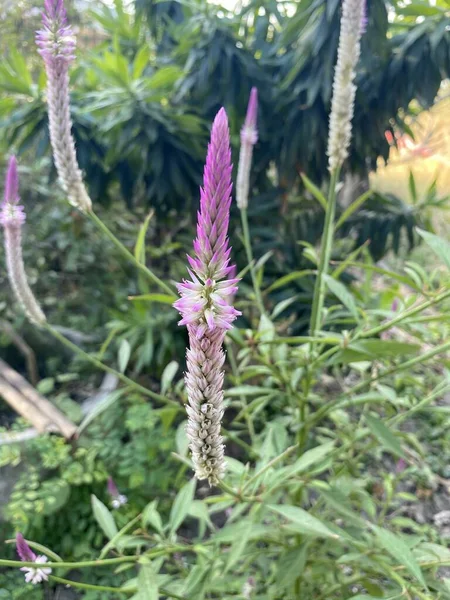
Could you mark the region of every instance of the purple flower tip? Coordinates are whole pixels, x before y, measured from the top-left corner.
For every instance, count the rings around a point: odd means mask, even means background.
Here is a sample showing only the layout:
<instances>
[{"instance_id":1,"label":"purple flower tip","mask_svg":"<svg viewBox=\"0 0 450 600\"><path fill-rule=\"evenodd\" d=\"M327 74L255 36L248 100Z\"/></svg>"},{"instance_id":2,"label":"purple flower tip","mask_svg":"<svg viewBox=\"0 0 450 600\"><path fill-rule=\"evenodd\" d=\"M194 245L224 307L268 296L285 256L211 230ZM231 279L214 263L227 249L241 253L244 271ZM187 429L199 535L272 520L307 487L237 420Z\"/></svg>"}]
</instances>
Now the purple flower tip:
<instances>
[{"instance_id":1,"label":"purple flower tip","mask_svg":"<svg viewBox=\"0 0 450 600\"><path fill-rule=\"evenodd\" d=\"M256 128L257 119L258 101L258 91L256 87L252 87L250 94L245 122L247 126L251 126Z\"/></svg>"},{"instance_id":2,"label":"purple flower tip","mask_svg":"<svg viewBox=\"0 0 450 600\"><path fill-rule=\"evenodd\" d=\"M361 32L362 34L366 33L367 29L368 22L367 7L367 3L365 0L363 4L363 9L360 27L361 27Z\"/></svg>"},{"instance_id":3,"label":"purple flower tip","mask_svg":"<svg viewBox=\"0 0 450 600\"><path fill-rule=\"evenodd\" d=\"M10 157L6 178L5 185L4 203L17 204L19 200L19 195L18 193L19 185L17 167L17 161L14 155Z\"/></svg>"},{"instance_id":4,"label":"purple flower tip","mask_svg":"<svg viewBox=\"0 0 450 600\"><path fill-rule=\"evenodd\" d=\"M36 556L29 546L21 533L16 533L16 549L21 561L28 562L35 562Z\"/></svg>"},{"instance_id":5,"label":"purple flower tip","mask_svg":"<svg viewBox=\"0 0 450 600\"><path fill-rule=\"evenodd\" d=\"M42 20L43 28L36 32L36 43L38 47L38 51L48 65L54 65L56 60L60 62L70 63L75 58L74 54L76 45L76 41L71 27L67 23L67 17L64 5L63 0L45 0L44 9L42 16Z\"/></svg>"},{"instance_id":6,"label":"purple flower tip","mask_svg":"<svg viewBox=\"0 0 450 600\"><path fill-rule=\"evenodd\" d=\"M258 139L257 122L258 100L258 92L256 87L252 87L250 94L246 116L244 124L241 130L241 142L255 145Z\"/></svg>"},{"instance_id":7,"label":"purple flower tip","mask_svg":"<svg viewBox=\"0 0 450 600\"><path fill-rule=\"evenodd\" d=\"M119 492L117 487L112 477L109 477L107 483L107 488L109 495L113 498L119 495Z\"/></svg>"}]
</instances>

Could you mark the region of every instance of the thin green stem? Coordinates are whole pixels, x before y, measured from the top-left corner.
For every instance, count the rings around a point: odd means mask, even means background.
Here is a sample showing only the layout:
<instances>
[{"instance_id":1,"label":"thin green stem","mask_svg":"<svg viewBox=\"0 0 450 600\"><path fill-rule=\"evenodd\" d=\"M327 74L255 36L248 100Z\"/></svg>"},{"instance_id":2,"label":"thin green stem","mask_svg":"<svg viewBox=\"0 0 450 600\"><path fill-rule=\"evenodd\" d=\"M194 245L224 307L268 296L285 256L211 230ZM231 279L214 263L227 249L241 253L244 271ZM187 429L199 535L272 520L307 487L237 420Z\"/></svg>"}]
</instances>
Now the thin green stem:
<instances>
[{"instance_id":1,"label":"thin green stem","mask_svg":"<svg viewBox=\"0 0 450 600\"><path fill-rule=\"evenodd\" d=\"M113 368L105 364L90 354L86 352L68 339L51 325L47 323L44 326L48 332L65 346L92 364L99 369L112 374L128 386L158 402L175 407L181 411L181 406L176 401L150 390L139 384Z\"/></svg>"},{"instance_id":2,"label":"thin green stem","mask_svg":"<svg viewBox=\"0 0 450 600\"><path fill-rule=\"evenodd\" d=\"M315 337L321 326L321 315L323 307L325 295L325 275L327 274L331 253L333 240L335 209L336 211L336 187L339 176L339 169L336 169L331 173L331 177L325 219L320 255L319 263L314 291L310 324L310 334Z\"/></svg>"},{"instance_id":3,"label":"thin green stem","mask_svg":"<svg viewBox=\"0 0 450 600\"><path fill-rule=\"evenodd\" d=\"M172 289L156 275L145 265L140 262L120 241L103 222L92 210L88 215L91 220L97 227L115 246L128 261L129 261L144 274L155 284L157 285L175 300L176 298Z\"/></svg>"},{"instance_id":4,"label":"thin green stem","mask_svg":"<svg viewBox=\"0 0 450 600\"><path fill-rule=\"evenodd\" d=\"M395 317L371 329L357 333L352 340L363 338L370 338L389 329L408 318L415 315L432 306L450 297L450 289L442 293L435 296L429 300L407 310L401 313Z\"/></svg>"},{"instance_id":5,"label":"thin green stem","mask_svg":"<svg viewBox=\"0 0 450 600\"><path fill-rule=\"evenodd\" d=\"M108 566L128 562L137 562L139 557L135 556L122 557L97 560L71 562L49 562L45 563L45 567L49 567L53 569L72 569L96 567ZM28 567L41 568L43 563L37 563L29 561L24 561L0 559L0 566L9 567Z\"/></svg>"},{"instance_id":6,"label":"thin green stem","mask_svg":"<svg viewBox=\"0 0 450 600\"><path fill-rule=\"evenodd\" d=\"M241 209L241 218L243 233L243 239L248 263L249 263L250 270L256 302L261 315L265 313L265 311L260 288L257 278L255 268L248 224L247 209Z\"/></svg>"},{"instance_id":7,"label":"thin green stem","mask_svg":"<svg viewBox=\"0 0 450 600\"><path fill-rule=\"evenodd\" d=\"M218 485L219 488L226 493L234 497L242 502L261 502L260 498L256 496L244 496L243 491L235 490L222 481L220 481Z\"/></svg>"},{"instance_id":8,"label":"thin green stem","mask_svg":"<svg viewBox=\"0 0 450 600\"><path fill-rule=\"evenodd\" d=\"M70 580L56 576L50 575L49 578L50 580L75 588L87 590L114 592L119 594L130 595L135 592L115 587L106 586L100 585L90 584L72 580Z\"/></svg>"},{"instance_id":9,"label":"thin green stem","mask_svg":"<svg viewBox=\"0 0 450 600\"><path fill-rule=\"evenodd\" d=\"M270 461L244 484L242 491L243 492L263 474L268 470L273 467L280 462L281 462L291 454L298 448L298 444L289 447L282 453Z\"/></svg>"}]
</instances>

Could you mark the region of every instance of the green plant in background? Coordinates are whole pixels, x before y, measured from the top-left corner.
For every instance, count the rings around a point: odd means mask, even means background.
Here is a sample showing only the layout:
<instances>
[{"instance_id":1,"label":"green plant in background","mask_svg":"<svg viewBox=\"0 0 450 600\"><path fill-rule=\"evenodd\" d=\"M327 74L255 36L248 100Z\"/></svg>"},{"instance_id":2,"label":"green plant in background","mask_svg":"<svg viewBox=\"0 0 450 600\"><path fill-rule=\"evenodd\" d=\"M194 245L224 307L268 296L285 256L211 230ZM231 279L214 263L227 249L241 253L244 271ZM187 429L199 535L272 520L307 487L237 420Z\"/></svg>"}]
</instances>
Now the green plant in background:
<instances>
[{"instance_id":1,"label":"green plant in background","mask_svg":"<svg viewBox=\"0 0 450 600\"><path fill-rule=\"evenodd\" d=\"M364 242L337 240L344 253L334 256L336 232L349 231L357 209L376 212L379 206L369 192L335 214L335 192L342 160L349 138L350 113L339 110L339 93L349 99L364 4L359 0L345 0L335 92L340 121L332 121L331 131L341 143L335 146L330 142L331 179L328 198L307 177L302 178L309 195L326 214L320 254L300 237L310 268L275 275L266 287L263 273L283 259L281 247L273 245L252 267L252 289L242 284L236 302L245 315L226 340L229 363L225 393L227 411L222 432L227 444L228 474L217 491L188 478L191 468L182 404L186 399L183 383L177 379L178 363L168 362L170 342L161 329L171 327L172 289L153 291L161 278L147 269L144 248L150 217L143 223L132 254L97 217L92 224L101 233L140 274L128 307L119 293L124 309L114 315L105 344L88 354L58 328L45 328L77 357L79 371L88 364L106 370L124 385L104 397L85 417L61 390L57 403L78 423L79 438L70 445L54 436L44 436L20 445L1 446L1 463L25 468L14 488L7 514L14 527L25 529L31 550L48 557L51 589L69 584L81 597L96 600L123 597L138 599L175 598L276 600L290 598L341 600L418 598L426 600L450 598L446 568L450 563L443 527L420 522L414 515L417 497L442 486L449 444L444 432L449 407L441 403L450 389L449 360L450 250L447 242L427 231L417 231L443 266L428 272L410 260L401 272L378 265ZM2 575L7 598L42 597L36 588L28 592L19 573ZM105 490L112 475L129 502L113 510ZM297 332L299 308L313 297L309 334ZM34 562L0 559L2 568L35 567ZM159 367L149 378L132 379L150 364ZM309 293L290 291L297 281L310 281ZM56 377L40 383L50 391L61 383ZM171 2L156 13L176 16ZM171 46L177 31L157 43ZM251 237L245 234L245 249L251 259ZM265 306L252 307L260 292ZM173 286L167 273L162 276L163 286ZM154 314L146 323L147 302ZM406 231L412 232L412 221L404 220ZM162 256L171 257L167 245Z\"/></svg>"}]
</instances>

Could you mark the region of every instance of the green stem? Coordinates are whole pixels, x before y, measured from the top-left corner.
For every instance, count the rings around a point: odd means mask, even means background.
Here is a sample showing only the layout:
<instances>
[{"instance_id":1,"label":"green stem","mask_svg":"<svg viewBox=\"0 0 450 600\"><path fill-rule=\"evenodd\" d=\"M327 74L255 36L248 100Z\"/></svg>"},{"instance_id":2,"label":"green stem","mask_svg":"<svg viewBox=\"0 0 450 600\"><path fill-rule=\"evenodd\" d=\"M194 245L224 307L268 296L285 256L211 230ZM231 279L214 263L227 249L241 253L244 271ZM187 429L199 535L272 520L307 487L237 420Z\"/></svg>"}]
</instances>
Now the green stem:
<instances>
[{"instance_id":1,"label":"green stem","mask_svg":"<svg viewBox=\"0 0 450 600\"><path fill-rule=\"evenodd\" d=\"M256 302L261 315L265 313L265 311L261 293L256 274L251 243L248 223L247 210L245 209L241 209L241 219L243 231L243 239L248 263L249 263L250 270Z\"/></svg>"},{"instance_id":2,"label":"green stem","mask_svg":"<svg viewBox=\"0 0 450 600\"><path fill-rule=\"evenodd\" d=\"M154 283L164 290L164 292L171 296L176 300L176 296L174 294L172 289L156 275L145 265L140 262L120 241L94 212L91 212L87 214L91 220L97 227L116 247L127 260L131 262Z\"/></svg>"},{"instance_id":3,"label":"green stem","mask_svg":"<svg viewBox=\"0 0 450 600\"><path fill-rule=\"evenodd\" d=\"M263 474L268 470L273 467L280 462L281 462L298 448L298 444L289 447L282 453L270 461L254 475L243 485L242 492L243 492Z\"/></svg>"},{"instance_id":4,"label":"green stem","mask_svg":"<svg viewBox=\"0 0 450 600\"><path fill-rule=\"evenodd\" d=\"M323 307L325 295L325 275L327 274L331 253L333 240L335 209L336 211L336 187L339 176L339 169L335 169L331 174L331 177L325 219L320 255L319 264L315 283L310 324L310 334L315 337L321 326L321 315Z\"/></svg>"},{"instance_id":5,"label":"green stem","mask_svg":"<svg viewBox=\"0 0 450 600\"><path fill-rule=\"evenodd\" d=\"M102 362L83 350L68 339L62 334L48 323L47 322L44 326L48 332L65 346L92 364L99 369L112 374L128 386L158 402L175 407L181 411L181 406L175 401L162 395L152 391L139 384L113 368L106 365Z\"/></svg>"},{"instance_id":6,"label":"green stem","mask_svg":"<svg viewBox=\"0 0 450 600\"><path fill-rule=\"evenodd\" d=\"M446 291L415 307L413 307L401 313L392 319L381 324L380 325L369 330L358 333L354 336L353 340L363 338L370 338L391 328L406 319L417 314L430 307L450 297L450 290L446 290Z\"/></svg>"},{"instance_id":7,"label":"green stem","mask_svg":"<svg viewBox=\"0 0 450 600\"><path fill-rule=\"evenodd\" d=\"M70 580L63 578L55 576L50 575L49 578L51 580L68 586L72 588L75 588L87 590L103 591L112 592L129 595L135 592L115 587L91 584Z\"/></svg>"},{"instance_id":8,"label":"green stem","mask_svg":"<svg viewBox=\"0 0 450 600\"><path fill-rule=\"evenodd\" d=\"M106 559L74 562L46 562L44 567L49 567L53 569L73 569L82 568L99 567L118 564L128 562L136 562L139 557L135 556L125 556L127 557L122 557ZM42 567L42 563L37 563L29 561L23 561L0 559L0 566L9 567L31 567L38 568Z\"/></svg>"},{"instance_id":9,"label":"green stem","mask_svg":"<svg viewBox=\"0 0 450 600\"><path fill-rule=\"evenodd\" d=\"M242 491L235 490L229 486L223 481L220 481L218 485L219 488L226 493L234 497L242 502L261 502L260 498L256 496L245 496Z\"/></svg>"}]
</instances>

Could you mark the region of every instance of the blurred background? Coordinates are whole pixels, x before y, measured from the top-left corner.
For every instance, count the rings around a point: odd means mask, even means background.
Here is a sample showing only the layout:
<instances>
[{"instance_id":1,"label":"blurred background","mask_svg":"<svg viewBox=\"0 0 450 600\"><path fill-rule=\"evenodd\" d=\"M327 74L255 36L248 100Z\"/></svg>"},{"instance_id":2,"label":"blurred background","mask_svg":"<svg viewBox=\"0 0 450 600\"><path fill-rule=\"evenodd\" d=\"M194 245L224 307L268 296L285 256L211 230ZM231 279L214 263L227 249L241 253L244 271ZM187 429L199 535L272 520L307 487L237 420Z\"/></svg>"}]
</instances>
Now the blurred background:
<instances>
[{"instance_id":1,"label":"blurred background","mask_svg":"<svg viewBox=\"0 0 450 600\"><path fill-rule=\"evenodd\" d=\"M219 107L225 106L230 119L234 165L238 161L239 135L252 85L259 89L259 140L255 148L249 209L250 228L255 257L265 265L262 277L267 307L282 306L284 332L293 336L306 332L314 279L311 273L280 287L273 283L294 272L308 269L323 227L323 210L301 182L304 173L319 187L326 187L328 178L326 151L331 90L339 34L340 0L265 0L210 2L203 0L65 0L77 38L77 59L71 71L72 118L78 157L96 211L124 243L133 250L141 222L151 213L145 248L146 261L162 279L179 281L185 272L185 251L190 250L210 124ZM80 214L70 207L58 185L50 150L45 99L45 73L33 39L42 7L31 0L0 1L0 164L3 173L10 152L18 154L22 201L28 213L23 252L32 286L51 322L59 325L74 342L110 361L127 353L132 374L150 386L173 385L177 364L183 365L186 340L172 308L152 298L152 291ZM426 270L435 263L419 245L416 225L445 235L449 233L450 147L450 8L448 0L367 0L368 24L358 70L353 142L339 197L338 217L357 196L370 189L374 192L340 229L332 260L337 260L362 246L374 264L396 268L412 257ZM0 442L2 536L7 538L17 526L39 537L42 530L61 532L47 544L78 557L88 555L97 535L90 519L89 493L104 489L107 475L111 470L127 489L135 490L137 504L151 492L165 493L170 478L157 458L174 444L170 411L161 419L152 418L152 406L131 401L126 411L106 412L90 436L96 441L71 455L67 446L48 436L27 447ZM77 423L82 419L82 404L97 390L103 378L88 365L55 348L54 342L28 325L13 301L3 265L0 269L0 357L30 379L30 371L39 392L48 397ZM0 408L0 435L25 429L25 423L3 403ZM231 239L238 266L246 264L238 215L233 207ZM248 273L241 284L242 305L250 307ZM75 506L79 519L66 519Z\"/></svg>"}]
</instances>

